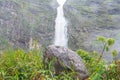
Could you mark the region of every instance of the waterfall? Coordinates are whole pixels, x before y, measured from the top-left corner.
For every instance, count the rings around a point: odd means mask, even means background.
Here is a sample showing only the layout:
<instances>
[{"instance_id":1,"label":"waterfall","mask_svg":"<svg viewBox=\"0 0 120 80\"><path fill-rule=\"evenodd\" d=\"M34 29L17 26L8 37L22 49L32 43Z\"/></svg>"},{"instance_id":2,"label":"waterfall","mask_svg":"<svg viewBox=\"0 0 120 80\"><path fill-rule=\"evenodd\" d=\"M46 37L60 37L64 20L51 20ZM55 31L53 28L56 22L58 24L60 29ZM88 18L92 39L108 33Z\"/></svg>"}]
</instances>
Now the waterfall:
<instances>
[{"instance_id":1,"label":"waterfall","mask_svg":"<svg viewBox=\"0 0 120 80\"><path fill-rule=\"evenodd\" d=\"M67 47L68 38L67 37L67 22L64 16L63 7L63 6L66 1L67 0L57 0L57 1L59 5L59 7L57 9L57 16L55 22L55 39L54 44L58 46L62 46Z\"/></svg>"}]
</instances>

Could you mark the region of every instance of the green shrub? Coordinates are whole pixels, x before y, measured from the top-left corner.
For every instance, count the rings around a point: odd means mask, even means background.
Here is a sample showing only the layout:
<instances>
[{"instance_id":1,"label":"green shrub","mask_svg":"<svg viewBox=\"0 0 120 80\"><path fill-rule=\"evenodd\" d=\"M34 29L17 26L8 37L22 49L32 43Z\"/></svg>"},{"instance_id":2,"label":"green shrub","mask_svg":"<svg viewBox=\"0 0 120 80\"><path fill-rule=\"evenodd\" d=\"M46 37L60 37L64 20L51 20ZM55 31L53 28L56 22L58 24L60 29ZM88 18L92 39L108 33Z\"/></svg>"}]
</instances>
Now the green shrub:
<instances>
[{"instance_id":1,"label":"green shrub","mask_svg":"<svg viewBox=\"0 0 120 80\"><path fill-rule=\"evenodd\" d=\"M83 59L87 68L90 73L90 75L89 80L120 80L120 61L118 60L116 60L117 50L115 50L111 51L111 53L114 59L112 63L110 64L106 64L104 60L102 58L103 54L106 54L104 53L110 51L110 48L114 45L115 41L113 38L108 38L108 39L102 36L99 36L97 40L102 42L103 44L103 48L101 49L101 53L99 53L95 51L91 52L87 52L87 51L81 49L76 52L83 58Z\"/></svg>"}]
</instances>

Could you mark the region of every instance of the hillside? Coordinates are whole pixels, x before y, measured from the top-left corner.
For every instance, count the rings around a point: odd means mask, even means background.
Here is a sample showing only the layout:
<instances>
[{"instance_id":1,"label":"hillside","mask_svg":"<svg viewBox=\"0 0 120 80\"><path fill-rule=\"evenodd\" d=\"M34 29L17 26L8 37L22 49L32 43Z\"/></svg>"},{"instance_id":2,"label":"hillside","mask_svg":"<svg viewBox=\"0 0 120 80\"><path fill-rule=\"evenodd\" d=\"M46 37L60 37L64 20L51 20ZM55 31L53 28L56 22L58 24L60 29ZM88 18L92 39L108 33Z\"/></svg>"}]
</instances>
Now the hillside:
<instances>
[{"instance_id":1,"label":"hillside","mask_svg":"<svg viewBox=\"0 0 120 80\"><path fill-rule=\"evenodd\" d=\"M19 48L28 49L30 44L29 44L32 38L32 41L38 41L39 45L43 45L44 43L44 46L49 44L52 43L54 35L54 22L56 13L55 9L57 6L56 2L55 1L43 0L9 0L0 0L0 49L4 49L4 48L8 47L8 45L13 47L15 48Z\"/></svg>"}]
</instances>

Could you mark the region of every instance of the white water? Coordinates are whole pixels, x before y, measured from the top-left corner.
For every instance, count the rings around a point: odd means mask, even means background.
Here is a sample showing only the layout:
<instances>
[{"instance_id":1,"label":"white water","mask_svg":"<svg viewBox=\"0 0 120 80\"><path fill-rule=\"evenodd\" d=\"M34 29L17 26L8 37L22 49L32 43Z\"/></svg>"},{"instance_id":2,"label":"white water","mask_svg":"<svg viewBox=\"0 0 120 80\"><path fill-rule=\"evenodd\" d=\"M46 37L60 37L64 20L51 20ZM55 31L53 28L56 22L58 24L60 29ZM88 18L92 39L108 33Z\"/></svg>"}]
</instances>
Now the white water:
<instances>
[{"instance_id":1,"label":"white water","mask_svg":"<svg viewBox=\"0 0 120 80\"><path fill-rule=\"evenodd\" d=\"M54 44L58 46L62 46L67 47L68 38L67 37L67 21L65 19L63 10L63 6L66 1L67 0L57 0L57 1L59 5L59 7L57 9L57 16L55 22L55 40Z\"/></svg>"}]
</instances>

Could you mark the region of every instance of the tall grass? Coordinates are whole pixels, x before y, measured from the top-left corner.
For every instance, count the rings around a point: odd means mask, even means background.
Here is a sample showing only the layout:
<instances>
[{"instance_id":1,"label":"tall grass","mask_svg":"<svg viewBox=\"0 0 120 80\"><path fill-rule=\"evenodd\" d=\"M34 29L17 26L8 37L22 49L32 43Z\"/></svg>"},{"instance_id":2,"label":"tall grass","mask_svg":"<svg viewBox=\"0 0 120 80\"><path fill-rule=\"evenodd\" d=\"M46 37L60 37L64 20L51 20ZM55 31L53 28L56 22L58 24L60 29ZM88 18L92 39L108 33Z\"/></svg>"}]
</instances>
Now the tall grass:
<instances>
[{"instance_id":1,"label":"tall grass","mask_svg":"<svg viewBox=\"0 0 120 80\"><path fill-rule=\"evenodd\" d=\"M71 76L75 73L73 72L69 73L65 71L64 71L61 73L57 75L55 73L53 70L51 70L53 62L51 62L46 66L50 66L47 68L44 67L47 65L44 65L43 60L42 54L42 50L25 51L21 50L6 50L8 51L4 51L1 55L0 53L0 80L74 80L73 76Z\"/></svg>"},{"instance_id":2,"label":"tall grass","mask_svg":"<svg viewBox=\"0 0 120 80\"><path fill-rule=\"evenodd\" d=\"M41 55L41 51L33 51L26 53L25 51L21 50L7 50L9 51L4 51L3 54L0 55L0 80L30 80L34 78L36 74L37 75L39 73L43 72L43 65L41 57L42 58L40 55Z\"/></svg>"}]
</instances>

